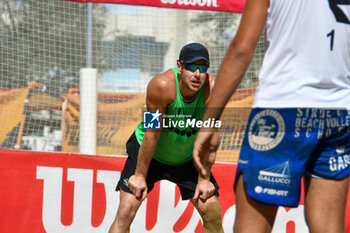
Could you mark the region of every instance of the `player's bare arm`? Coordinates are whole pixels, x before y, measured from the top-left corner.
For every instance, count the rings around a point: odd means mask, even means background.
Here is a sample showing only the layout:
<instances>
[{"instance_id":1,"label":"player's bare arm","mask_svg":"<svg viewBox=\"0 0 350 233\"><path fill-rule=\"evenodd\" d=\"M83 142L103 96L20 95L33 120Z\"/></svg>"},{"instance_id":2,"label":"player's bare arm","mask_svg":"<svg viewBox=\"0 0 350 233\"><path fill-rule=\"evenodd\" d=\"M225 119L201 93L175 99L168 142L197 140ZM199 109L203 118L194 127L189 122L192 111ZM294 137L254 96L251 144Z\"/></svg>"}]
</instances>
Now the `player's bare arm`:
<instances>
[{"instance_id":1,"label":"player's bare arm","mask_svg":"<svg viewBox=\"0 0 350 233\"><path fill-rule=\"evenodd\" d=\"M145 199L147 195L147 188L146 179L150 162L155 152L158 141L161 133L161 129L148 129L145 134L140 148L136 170L134 175L130 177L129 182L129 187L137 199ZM148 110L153 111L159 110L162 115L166 113L166 109L167 105L171 103L174 99L176 94L176 90L174 84L173 71L169 70L164 73L154 77L150 82L147 89L146 104Z\"/></svg>"},{"instance_id":2,"label":"player's bare arm","mask_svg":"<svg viewBox=\"0 0 350 233\"><path fill-rule=\"evenodd\" d=\"M202 120L204 120L211 118L219 119L227 102L240 83L253 57L255 48L261 34L264 28L267 16L267 10L269 6L269 0L248 0L245 7L245 13L243 17L239 28L235 37L232 41L228 49L224 58L216 80L215 81L215 85L207 106L207 110ZM213 129L210 131L206 130L206 131L201 130L198 134L193 153L195 164L200 173L204 176L211 174L206 163L214 162L219 139L217 130Z\"/></svg>"},{"instance_id":3,"label":"player's bare arm","mask_svg":"<svg viewBox=\"0 0 350 233\"><path fill-rule=\"evenodd\" d=\"M245 12L239 28L235 37L232 41L227 51L218 74L210 102L208 104L209 111L205 114L204 119L211 118L209 117L219 118L222 112L224 107L240 83L253 57L255 48L261 34L264 28L267 16L267 10L269 6L269 0L248 0L245 6Z\"/></svg>"},{"instance_id":4,"label":"player's bare arm","mask_svg":"<svg viewBox=\"0 0 350 233\"><path fill-rule=\"evenodd\" d=\"M205 165L205 167L208 172L207 174L203 175L202 173L198 172L198 182L195 193L193 198L196 202L198 198L205 202L208 198L210 198L214 193L215 189L214 185L210 182L210 174L213 163L214 165L215 158L214 160L208 161L209 160L200 162ZM205 101L205 105L206 107L208 103L211 96L211 92L212 92L216 77L210 74L207 74L206 85L204 100ZM196 162L194 162L195 167L197 168L196 166ZM209 158L210 157L205 157L205 159Z\"/></svg>"}]
</instances>

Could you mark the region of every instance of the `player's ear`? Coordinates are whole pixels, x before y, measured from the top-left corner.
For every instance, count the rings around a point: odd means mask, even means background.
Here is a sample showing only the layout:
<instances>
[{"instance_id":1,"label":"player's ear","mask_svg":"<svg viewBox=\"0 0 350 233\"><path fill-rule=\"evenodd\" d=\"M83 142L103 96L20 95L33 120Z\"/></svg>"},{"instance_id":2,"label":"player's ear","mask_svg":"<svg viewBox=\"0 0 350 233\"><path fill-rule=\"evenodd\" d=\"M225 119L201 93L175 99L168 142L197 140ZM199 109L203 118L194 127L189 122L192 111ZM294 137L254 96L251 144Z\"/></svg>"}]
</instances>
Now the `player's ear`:
<instances>
[{"instance_id":1,"label":"player's ear","mask_svg":"<svg viewBox=\"0 0 350 233\"><path fill-rule=\"evenodd\" d=\"M177 60L177 68L180 75L182 70L182 65L180 60Z\"/></svg>"}]
</instances>

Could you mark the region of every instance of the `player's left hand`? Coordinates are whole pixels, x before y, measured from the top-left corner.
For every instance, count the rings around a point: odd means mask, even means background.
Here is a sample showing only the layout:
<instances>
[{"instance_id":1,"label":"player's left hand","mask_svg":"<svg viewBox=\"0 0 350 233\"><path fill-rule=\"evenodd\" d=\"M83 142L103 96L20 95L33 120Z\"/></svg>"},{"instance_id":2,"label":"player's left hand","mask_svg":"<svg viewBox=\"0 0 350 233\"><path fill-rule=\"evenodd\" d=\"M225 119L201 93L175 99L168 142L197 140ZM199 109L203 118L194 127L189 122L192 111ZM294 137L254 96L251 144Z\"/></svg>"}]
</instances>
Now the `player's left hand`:
<instances>
[{"instance_id":1,"label":"player's left hand","mask_svg":"<svg viewBox=\"0 0 350 233\"><path fill-rule=\"evenodd\" d=\"M204 202L209 198L214 195L215 191L215 187L213 183L209 180L203 179L199 179L196 188L195 193L193 199L195 199L195 200L199 198Z\"/></svg>"}]
</instances>

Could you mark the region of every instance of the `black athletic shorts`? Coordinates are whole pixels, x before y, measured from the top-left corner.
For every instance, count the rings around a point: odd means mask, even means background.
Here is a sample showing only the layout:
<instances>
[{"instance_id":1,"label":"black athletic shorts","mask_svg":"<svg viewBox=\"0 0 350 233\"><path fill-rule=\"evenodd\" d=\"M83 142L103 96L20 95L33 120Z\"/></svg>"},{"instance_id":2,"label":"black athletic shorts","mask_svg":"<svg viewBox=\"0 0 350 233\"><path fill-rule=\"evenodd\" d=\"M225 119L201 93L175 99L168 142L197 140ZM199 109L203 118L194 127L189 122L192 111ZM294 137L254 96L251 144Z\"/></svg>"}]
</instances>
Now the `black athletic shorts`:
<instances>
[{"instance_id":1,"label":"black athletic shorts","mask_svg":"<svg viewBox=\"0 0 350 233\"><path fill-rule=\"evenodd\" d=\"M192 198L194 195L198 179L198 173L193 164L193 160L182 164L176 165L168 165L160 162L152 158L149 168L148 173L146 180L149 193L153 189L154 185L157 181L165 179L174 183L179 187L183 201ZM126 146L128 157L125 164L119 181L117 185L116 190L117 192L120 188L127 192L132 193L128 187L128 180L135 172L136 167L137 163L138 154L140 146L136 138L135 133L133 133L126 143ZM211 173L210 181L214 184L215 188L215 195L218 196L218 192L219 188L217 183L215 179Z\"/></svg>"}]
</instances>

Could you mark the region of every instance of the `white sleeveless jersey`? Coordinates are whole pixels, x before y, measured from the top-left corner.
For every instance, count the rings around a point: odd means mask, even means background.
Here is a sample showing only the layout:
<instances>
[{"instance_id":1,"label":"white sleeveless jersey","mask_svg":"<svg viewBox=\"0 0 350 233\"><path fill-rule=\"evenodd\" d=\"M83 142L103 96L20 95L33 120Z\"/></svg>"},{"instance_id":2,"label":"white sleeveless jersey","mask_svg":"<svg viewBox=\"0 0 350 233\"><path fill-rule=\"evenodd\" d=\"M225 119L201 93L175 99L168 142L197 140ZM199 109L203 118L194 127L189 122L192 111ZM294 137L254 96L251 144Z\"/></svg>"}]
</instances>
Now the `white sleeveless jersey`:
<instances>
[{"instance_id":1,"label":"white sleeveless jersey","mask_svg":"<svg viewBox=\"0 0 350 233\"><path fill-rule=\"evenodd\" d=\"M272 107L276 108L291 107L307 107L350 108L350 0L270 0L266 30L267 48L259 78L259 82L254 101L253 107Z\"/></svg>"}]
</instances>

